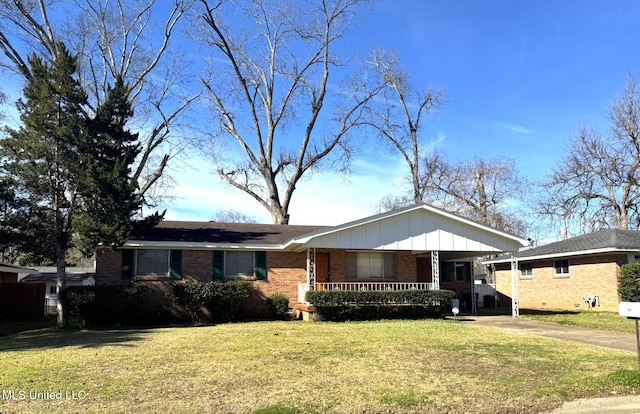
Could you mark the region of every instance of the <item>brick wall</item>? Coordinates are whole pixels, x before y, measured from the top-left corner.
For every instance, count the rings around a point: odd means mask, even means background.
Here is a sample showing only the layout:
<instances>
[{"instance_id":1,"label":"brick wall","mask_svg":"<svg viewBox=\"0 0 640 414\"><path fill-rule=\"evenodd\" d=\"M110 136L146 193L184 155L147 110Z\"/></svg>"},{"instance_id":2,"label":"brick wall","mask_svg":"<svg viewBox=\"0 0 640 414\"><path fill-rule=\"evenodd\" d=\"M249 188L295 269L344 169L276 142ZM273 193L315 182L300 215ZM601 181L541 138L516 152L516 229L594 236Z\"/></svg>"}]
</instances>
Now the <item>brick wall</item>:
<instances>
[{"instance_id":1,"label":"brick wall","mask_svg":"<svg viewBox=\"0 0 640 414\"><path fill-rule=\"evenodd\" d=\"M267 252L267 264L268 272L266 281L254 281L255 295L256 304L258 308L264 307L264 300L273 293L283 293L291 299L291 305L297 301L297 289L298 283L306 281L306 253ZM208 281L212 280L212 252L208 250L184 250L182 258L182 275L184 280ZM107 284L117 284L122 282L121 275L121 252L106 249L98 251L96 259L96 284L102 285ZM152 284L150 280L144 283Z\"/></svg>"},{"instance_id":2,"label":"brick wall","mask_svg":"<svg viewBox=\"0 0 640 414\"><path fill-rule=\"evenodd\" d=\"M96 285L116 284L121 283L121 252L108 249L99 249L96 254L96 260L95 281Z\"/></svg>"},{"instance_id":3,"label":"brick wall","mask_svg":"<svg viewBox=\"0 0 640 414\"><path fill-rule=\"evenodd\" d=\"M532 262L532 277L522 277L518 271L518 283L519 307L531 309L556 309L569 310L588 309L582 297L590 295L598 295L600 305L593 310L618 312L617 279L621 265L627 262L626 255L612 255L576 257L569 259L569 275L554 275L553 260L543 260ZM496 265L496 289L502 295L499 306L510 306L511 292L511 275L510 264Z\"/></svg>"},{"instance_id":4,"label":"brick wall","mask_svg":"<svg viewBox=\"0 0 640 414\"><path fill-rule=\"evenodd\" d=\"M256 306L264 306L267 297L275 293L281 293L289 297L291 306L298 302L298 284L306 282L306 253L267 252L267 267L268 269L267 280L258 280L254 282L255 298Z\"/></svg>"},{"instance_id":5,"label":"brick wall","mask_svg":"<svg viewBox=\"0 0 640 414\"><path fill-rule=\"evenodd\" d=\"M211 251L205 250L184 250L182 254L182 274L183 280L208 281L212 280L213 255Z\"/></svg>"}]
</instances>

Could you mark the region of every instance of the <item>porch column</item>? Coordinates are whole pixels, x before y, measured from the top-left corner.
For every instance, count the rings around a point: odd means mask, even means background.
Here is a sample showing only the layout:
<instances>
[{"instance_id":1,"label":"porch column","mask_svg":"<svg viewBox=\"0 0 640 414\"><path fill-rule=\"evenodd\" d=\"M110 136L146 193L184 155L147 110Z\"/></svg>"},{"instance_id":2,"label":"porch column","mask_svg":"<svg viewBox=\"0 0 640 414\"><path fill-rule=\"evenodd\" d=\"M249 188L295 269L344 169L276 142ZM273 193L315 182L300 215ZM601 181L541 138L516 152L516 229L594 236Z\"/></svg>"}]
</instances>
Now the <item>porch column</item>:
<instances>
[{"instance_id":1,"label":"porch column","mask_svg":"<svg viewBox=\"0 0 640 414\"><path fill-rule=\"evenodd\" d=\"M516 252L511 252L511 267L512 287L511 291L512 303L512 317L517 318L519 317L518 287L518 277L519 279L518 270L518 263L516 255Z\"/></svg>"},{"instance_id":2,"label":"porch column","mask_svg":"<svg viewBox=\"0 0 640 414\"><path fill-rule=\"evenodd\" d=\"M473 315L477 315L478 311L477 297L474 273L474 263L472 260L470 263L470 268L471 290L472 312Z\"/></svg>"},{"instance_id":3,"label":"porch column","mask_svg":"<svg viewBox=\"0 0 640 414\"><path fill-rule=\"evenodd\" d=\"M431 251L431 264L432 282L432 286L433 290L440 290L439 267L439 251Z\"/></svg>"},{"instance_id":4,"label":"porch column","mask_svg":"<svg viewBox=\"0 0 640 414\"><path fill-rule=\"evenodd\" d=\"M307 250L306 269L307 277L307 281L310 290L315 290L316 284L315 260L316 248L310 249L309 247Z\"/></svg>"}]
</instances>

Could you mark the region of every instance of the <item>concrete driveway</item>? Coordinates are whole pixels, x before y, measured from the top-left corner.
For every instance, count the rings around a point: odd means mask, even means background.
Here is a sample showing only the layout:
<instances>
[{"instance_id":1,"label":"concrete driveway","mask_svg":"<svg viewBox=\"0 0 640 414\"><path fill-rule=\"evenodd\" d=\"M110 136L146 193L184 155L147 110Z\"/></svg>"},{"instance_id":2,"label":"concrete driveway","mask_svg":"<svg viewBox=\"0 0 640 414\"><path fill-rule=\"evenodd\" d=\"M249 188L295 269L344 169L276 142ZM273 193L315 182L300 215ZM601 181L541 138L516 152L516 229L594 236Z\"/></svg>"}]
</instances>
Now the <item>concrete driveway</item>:
<instances>
[{"instance_id":1,"label":"concrete driveway","mask_svg":"<svg viewBox=\"0 0 640 414\"><path fill-rule=\"evenodd\" d=\"M513 318L509 316L473 316L463 316L456 319L467 323L490 326L514 332L518 332L566 340L627 351L637 353L636 334L614 332L529 320L525 318ZM633 414L640 413L640 396L634 395L632 396L621 396L601 398L580 399L564 403L564 405L546 414Z\"/></svg>"},{"instance_id":2,"label":"concrete driveway","mask_svg":"<svg viewBox=\"0 0 640 414\"><path fill-rule=\"evenodd\" d=\"M519 332L525 332L530 334L555 338L617 349L636 352L636 339L635 334L615 332L550 323L541 322L530 320L526 318L514 318L510 316L474 316L465 316L456 319L474 324L478 324L492 326L507 330Z\"/></svg>"}]
</instances>

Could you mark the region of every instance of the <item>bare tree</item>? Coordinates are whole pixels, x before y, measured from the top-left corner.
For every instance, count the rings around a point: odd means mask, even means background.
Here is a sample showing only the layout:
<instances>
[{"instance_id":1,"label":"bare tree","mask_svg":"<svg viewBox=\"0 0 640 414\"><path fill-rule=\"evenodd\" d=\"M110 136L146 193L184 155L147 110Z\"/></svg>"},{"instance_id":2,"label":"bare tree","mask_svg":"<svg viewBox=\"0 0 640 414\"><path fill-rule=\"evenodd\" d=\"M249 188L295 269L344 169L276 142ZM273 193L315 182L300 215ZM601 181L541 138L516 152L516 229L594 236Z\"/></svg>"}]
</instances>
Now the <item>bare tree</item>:
<instances>
[{"instance_id":1,"label":"bare tree","mask_svg":"<svg viewBox=\"0 0 640 414\"><path fill-rule=\"evenodd\" d=\"M239 211L231 209L224 210L218 211L213 219L214 221L228 223L257 223L256 219Z\"/></svg>"},{"instance_id":2,"label":"bare tree","mask_svg":"<svg viewBox=\"0 0 640 414\"><path fill-rule=\"evenodd\" d=\"M178 118L197 96L185 91L186 64L179 65L175 62L187 62L169 46L176 27L194 0L173 0L170 5L155 0L109 1L75 0L72 5L51 1L0 0L0 46L5 58L0 65L29 80L33 76L25 60L34 51L48 61L54 61L58 54L57 42L61 41L78 54L80 83L89 95L90 110L95 110L105 98L108 85L113 85L115 77L121 76L130 89L128 97L136 111L134 123L139 131L142 151L131 178L138 186L138 197L150 199L152 185L159 183L169 160L180 150L180 146L170 140L170 131L176 129Z\"/></svg>"},{"instance_id":3,"label":"bare tree","mask_svg":"<svg viewBox=\"0 0 640 414\"><path fill-rule=\"evenodd\" d=\"M393 150L401 154L409 168L412 190L411 196L385 200L388 208L392 205L423 202L427 190L425 177L421 161L425 151L425 142L419 135L425 115L430 114L443 103L444 99L442 91L434 91L430 86L423 92L416 91L409 83L409 78L400 65L397 56L393 53L378 50L374 52L371 64L380 83L384 85L382 92L376 99L369 112L367 124L375 130L384 142L390 144Z\"/></svg>"},{"instance_id":4,"label":"bare tree","mask_svg":"<svg viewBox=\"0 0 640 414\"><path fill-rule=\"evenodd\" d=\"M204 41L208 46L212 66L210 76L200 78L210 98L212 109L220 123L219 133L237 144L241 154L219 163L216 168L220 177L232 186L248 194L269 211L275 223L286 224L289 220L289 206L294 192L301 178L335 158L328 156L340 153L347 161L350 154L348 132L361 125L364 105L377 93L378 88L366 86L366 79L355 78L349 83L342 84L333 81L335 69L341 64L335 48L362 0L320 0L312 2L265 1L257 0L243 6L234 2L201 0Z\"/></svg>"},{"instance_id":5,"label":"bare tree","mask_svg":"<svg viewBox=\"0 0 640 414\"><path fill-rule=\"evenodd\" d=\"M509 201L516 199L521 199L526 192L527 184L526 180L519 176L514 160L505 157L487 161L480 158L458 164L452 164L448 162L438 153L433 153L424 159L425 167L425 185L427 189L426 200L446 209L498 229L519 234L523 234L527 225L513 213L509 211Z\"/></svg>"},{"instance_id":6,"label":"bare tree","mask_svg":"<svg viewBox=\"0 0 640 414\"><path fill-rule=\"evenodd\" d=\"M633 78L629 77L622 95L616 98L608 109L609 133L603 135L600 131L580 128L573 139L568 153L558 164L545 184L546 194L539 206L540 211L544 216L550 217L564 228L578 226L580 231L591 231L606 227L622 229L638 228L640 224L640 216L638 212L640 204L640 91Z\"/></svg>"}]
</instances>

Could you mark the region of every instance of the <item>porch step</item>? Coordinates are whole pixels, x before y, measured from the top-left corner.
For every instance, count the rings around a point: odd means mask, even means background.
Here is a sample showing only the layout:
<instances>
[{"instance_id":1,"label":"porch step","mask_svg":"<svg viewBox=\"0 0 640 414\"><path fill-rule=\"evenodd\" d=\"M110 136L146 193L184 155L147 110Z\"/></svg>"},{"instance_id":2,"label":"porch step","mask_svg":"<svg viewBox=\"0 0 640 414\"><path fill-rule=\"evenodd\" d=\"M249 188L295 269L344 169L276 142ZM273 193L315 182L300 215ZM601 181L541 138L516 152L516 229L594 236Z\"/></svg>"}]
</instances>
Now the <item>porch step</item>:
<instances>
[{"instance_id":1,"label":"porch step","mask_svg":"<svg viewBox=\"0 0 640 414\"><path fill-rule=\"evenodd\" d=\"M299 318L301 316L303 321L310 322L314 321L316 312L316 310L312 305L303 303L296 303L293 308Z\"/></svg>"}]
</instances>

